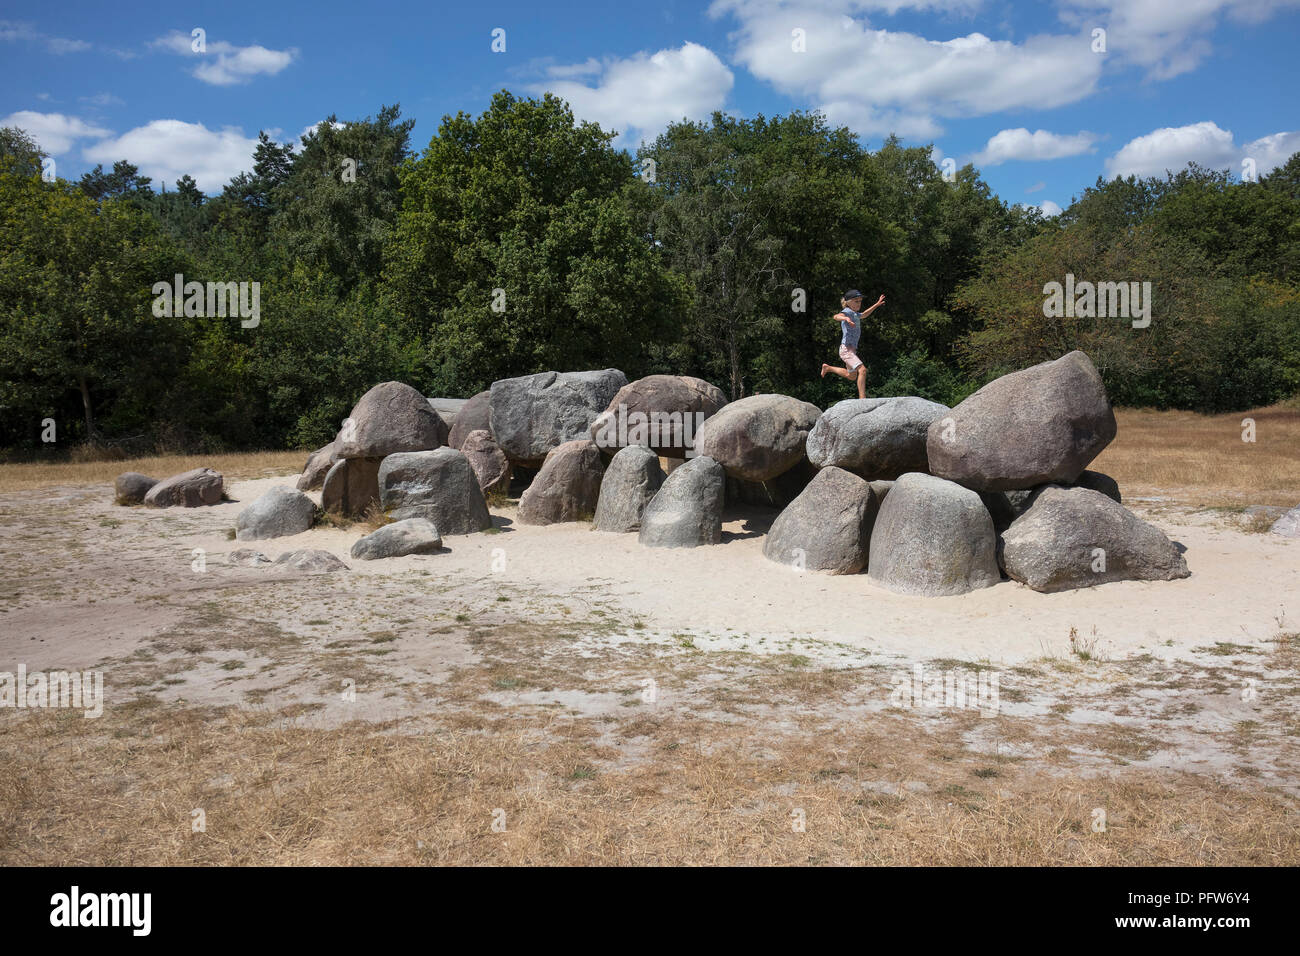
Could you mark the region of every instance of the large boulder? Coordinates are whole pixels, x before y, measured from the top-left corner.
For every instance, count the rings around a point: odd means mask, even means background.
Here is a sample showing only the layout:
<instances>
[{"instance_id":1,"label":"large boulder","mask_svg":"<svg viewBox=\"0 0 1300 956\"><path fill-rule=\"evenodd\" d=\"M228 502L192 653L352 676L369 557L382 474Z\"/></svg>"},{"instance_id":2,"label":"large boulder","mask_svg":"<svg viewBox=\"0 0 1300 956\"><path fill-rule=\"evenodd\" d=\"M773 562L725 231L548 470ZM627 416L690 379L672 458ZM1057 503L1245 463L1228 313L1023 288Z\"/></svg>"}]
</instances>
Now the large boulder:
<instances>
[{"instance_id":1,"label":"large boulder","mask_svg":"<svg viewBox=\"0 0 1300 956\"><path fill-rule=\"evenodd\" d=\"M512 466L505 454L491 437L488 431L480 429L471 432L465 437L459 449L467 458L477 477L481 489L485 496L498 491L504 493L508 491L512 474Z\"/></svg>"},{"instance_id":2,"label":"large boulder","mask_svg":"<svg viewBox=\"0 0 1300 956\"><path fill-rule=\"evenodd\" d=\"M996 537L993 522L978 494L944 479L920 473L907 473L896 480L880 508L870 538L868 574L873 581L898 593L934 596L961 594L998 583L1001 579L996 556Z\"/></svg>"},{"instance_id":3,"label":"large boulder","mask_svg":"<svg viewBox=\"0 0 1300 956\"><path fill-rule=\"evenodd\" d=\"M807 455L812 464L820 468L835 466L851 471L868 480L892 480L907 472L924 472L928 470L927 433L931 425L951 412L950 407L917 397L851 399L838 402L821 415L807 439Z\"/></svg>"},{"instance_id":4,"label":"large boulder","mask_svg":"<svg viewBox=\"0 0 1300 956\"><path fill-rule=\"evenodd\" d=\"M1270 532L1285 537L1300 538L1300 504L1295 507L1276 520L1270 528Z\"/></svg>"},{"instance_id":5,"label":"large boulder","mask_svg":"<svg viewBox=\"0 0 1300 956\"><path fill-rule=\"evenodd\" d=\"M344 458L337 461L326 474L321 490L321 506L324 511L355 518L363 515L370 506L380 501L378 474L382 458Z\"/></svg>"},{"instance_id":6,"label":"large boulder","mask_svg":"<svg viewBox=\"0 0 1300 956\"><path fill-rule=\"evenodd\" d=\"M604 453L612 455L620 449L632 445L647 445L662 457L685 458L692 448L701 424L727 403L726 395L717 387L699 378L673 375L650 375L623 386L591 425L590 434Z\"/></svg>"},{"instance_id":7,"label":"large boulder","mask_svg":"<svg viewBox=\"0 0 1300 956\"><path fill-rule=\"evenodd\" d=\"M455 420L452 424L447 444L459 450L463 450L463 444L471 432L480 430L487 431L491 436L490 425L490 405L491 391L485 390L468 399L457 414Z\"/></svg>"},{"instance_id":8,"label":"large boulder","mask_svg":"<svg viewBox=\"0 0 1300 956\"><path fill-rule=\"evenodd\" d=\"M491 519L476 475L466 456L455 449L444 447L429 451L396 454L385 457L379 467L378 482L383 510L396 521L420 516L431 520L443 535L467 534L485 530L491 526Z\"/></svg>"},{"instance_id":9,"label":"large boulder","mask_svg":"<svg viewBox=\"0 0 1300 956\"><path fill-rule=\"evenodd\" d=\"M568 441L590 438L590 425L627 382L625 375L617 369L558 373L553 371L493 382L490 391L490 430L495 440L512 462L536 467L551 450Z\"/></svg>"},{"instance_id":10,"label":"large boulder","mask_svg":"<svg viewBox=\"0 0 1300 956\"><path fill-rule=\"evenodd\" d=\"M153 485L144 496L143 503L148 506L161 508L174 506L193 507L219 504L223 494L223 475L209 468L201 467L187 472L172 476Z\"/></svg>"},{"instance_id":11,"label":"large boulder","mask_svg":"<svg viewBox=\"0 0 1300 956\"><path fill-rule=\"evenodd\" d=\"M770 560L802 569L840 574L855 574L867 566L870 537L878 507L877 499L869 483L856 475L835 466L828 466L820 471L799 496L778 516L764 539L763 553Z\"/></svg>"},{"instance_id":12,"label":"large boulder","mask_svg":"<svg viewBox=\"0 0 1300 956\"><path fill-rule=\"evenodd\" d=\"M718 462L706 455L691 459L671 472L643 512L638 541L642 544L651 547L694 547L720 543L726 472Z\"/></svg>"},{"instance_id":13,"label":"large boulder","mask_svg":"<svg viewBox=\"0 0 1300 956\"><path fill-rule=\"evenodd\" d=\"M321 488L329 471L340 459L338 452L339 444L337 436L330 443L311 453L297 482L297 488L301 491L309 491Z\"/></svg>"},{"instance_id":14,"label":"large boulder","mask_svg":"<svg viewBox=\"0 0 1300 956\"><path fill-rule=\"evenodd\" d=\"M768 481L789 470L804 458L807 437L822 413L816 406L788 396L773 394L758 394L728 404L707 420L696 436L695 447L696 453L716 460L731 477L754 482Z\"/></svg>"},{"instance_id":15,"label":"large boulder","mask_svg":"<svg viewBox=\"0 0 1300 956\"><path fill-rule=\"evenodd\" d=\"M442 550L442 538L435 524L425 518L410 518L385 525L355 542L351 549L351 558L367 560L396 557L414 554L436 553Z\"/></svg>"},{"instance_id":16,"label":"large boulder","mask_svg":"<svg viewBox=\"0 0 1300 956\"><path fill-rule=\"evenodd\" d=\"M451 398L437 397L427 399L429 404L445 424L450 431L464 406L466 405L468 400ZM449 444L449 436L444 436L442 444Z\"/></svg>"},{"instance_id":17,"label":"large boulder","mask_svg":"<svg viewBox=\"0 0 1300 956\"><path fill-rule=\"evenodd\" d=\"M1190 573L1179 549L1160 529L1142 520L1109 497L1091 489L1050 486L1038 492L1031 507L1011 524L1002 537L1000 555L1008 576L1038 591L1058 591L1124 580L1169 580L1187 577Z\"/></svg>"},{"instance_id":18,"label":"large boulder","mask_svg":"<svg viewBox=\"0 0 1300 956\"><path fill-rule=\"evenodd\" d=\"M929 428L927 446L930 472L978 491L1005 491L1052 483L1072 483L1116 435L1116 421L1098 372L1084 353L1075 350L1058 359L998 378L981 388Z\"/></svg>"},{"instance_id":19,"label":"large boulder","mask_svg":"<svg viewBox=\"0 0 1300 956\"><path fill-rule=\"evenodd\" d=\"M349 569L347 565L332 553L319 549L300 549L280 555L272 564L284 570L293 570L305 573L325 573Z\"/></svg>"},{"instance_id":20,"label":"large boulder","mask_svg":"<svg viewBox=\"0 0 1300 956\"><path fill-rule=\"evenodd\" d=\"M312 499L300 491L283 486L275 486L255 500L239 514L236 520L236 540L256 540L295 535L303 532L312 527L316 506Z\"/></svg>"},{"instance_id":21,"label":"large boulder","mask_svg":"<svg viewBox=\"0 0 1300 956\"><path fill-rule=\"evenodd\" d=\"M143 503L148 492L158 483L158 479L152 478L136 472L128 472L119 475L115 480L115 503L119 505L134 505Z\"/></svg>"},{"instance_id":22,"label":"large boulder","mask_svg":"<svg viewBox=\"0 0 1300 956\"><path fill-rule=\"evenodd\" d=\"M655 451L640 445L630 445L618 451L606 467L601 485L593 523L595 530L622 533L638 531L646 507L665 481L665 475Z\"/></svg>"},{"instance_id":23,"label":"large boulder","mask_svg":"<svg viewBox=\"0 0 1300 956\"><path fill-rule=\"evenodd\" d=\"M427 450L440 447L449 433L446 425L424 396L414 388L401 382L390 381L378 384L365 393L353 408L338 437L338 458L380 458L395 453Z\"/></svg>"},{"instance_id":24,"label":"large boulder","mask_svg":"<svg viewBox=\"0 0 1300 956\"><path fill-rule=\"evenodd\" d=\"M595 443L589 439L577 439L560 444L546 456L541 468L520 499L518 514L521 524L541 525L591 519L598 503L604 469L602 457Z\"/></svg>"},{"instance_id":25,"label":"large boulder","mask_svg":"<svg viewBox=\"0 0 1300 956\"><path fill-rule=\"evenodd\" d=\"M981 496L993 519L998 534L1002 534L1015 520L1028 511L1043 489L1050 487L1082 487L1102 493L1117 503L1121 503L1121 493L1117 482L1109 476L1099 472L1085 470L1074 483L1041 485L1032 489L1001 492L982 492Z\"/></svg>"}]
</instances>

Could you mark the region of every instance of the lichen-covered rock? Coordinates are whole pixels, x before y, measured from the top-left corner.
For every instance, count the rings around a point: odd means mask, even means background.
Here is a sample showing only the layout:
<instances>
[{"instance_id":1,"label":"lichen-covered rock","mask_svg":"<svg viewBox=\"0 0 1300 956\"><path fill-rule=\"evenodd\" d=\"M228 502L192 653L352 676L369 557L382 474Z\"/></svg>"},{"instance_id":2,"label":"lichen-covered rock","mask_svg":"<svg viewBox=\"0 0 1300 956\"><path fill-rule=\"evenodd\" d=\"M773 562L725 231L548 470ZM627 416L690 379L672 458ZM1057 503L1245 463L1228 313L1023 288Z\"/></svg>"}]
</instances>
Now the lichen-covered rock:
<instances>
[{"instance_id":1,"label":"lichen-covered rock","mask_svg":"<svg viewBox=\"0 0 1300 956\"><path fill-rule=\"evenodd\" d=\"M892 480L907 472L924 472L928 470L927 443L928 428L951 411L949 407L917 397L853 399L838 402L822 414L808 436L807 453L810 462L817 467L838 466L869 480Z\"/></svg>"},{"instance_id":2,"label":"lichen-covered rock","mask_svg":"<svg viewBox=\"0 0 1300 956\"><path fill-rule=\"evenodd\" d=\"M878 506L875 495L867 481L841 468L830 466L821 470L798 497L777 517L764 540L763 553L768 559L803 570L824 571L836 574L855 574L867 566L870 537Z\"/></svg>"},{"instance_id":3,"label":"lichen-covered rock","mask_svg":"<svg viewBox=\"0 0 1300 956\"><path fill-rule=\"evenodd\" d=\"M1191 574L1179 549L1157 527L1140 519L1108 496L1090 489L1049 486L1037 493L1031 506L1003 533L1000 554L1008 576L1038 591L1059 591L1125 580L1172 580Z\"/></svg>"},{"instance_id":4,"label":"lichen-covered rock","mask_svg":"<svg viewBox=\"0 0 1300 956\"><path fill-rule=\"evenodd\" d=\"M998 583L1001 579L996 557L996 538L993 522L978 494L947 480L919 473L908 473L898 478L881 505L871 534L868 574L873 581L898 593L934 596L961 594Z\"/></svg>"},{"instance_id":5,"label":"lichen-covered rock","mask_svg":"<svg viewBox=\"0 0 1300 956\"><path fill-rule=\"evenodd\" d=\"M511 462L485 429L471 431L464 439L459 449L466 456L478 479L480 487L485 496L495 492L508 492L512 474Z\"/></svg>"},{"instance_id":6,"label":"lichen-covered rock","mask_svg":"<svg viewBox=\"0 0 1300 956\"><path fill-rule=\"evenodd\" d=\"M807 437L821 415L821 410L813 405L788 396L773 394L758 394L730 403L706 420L696 437L695 447L699 455L709 457L721 464L729 476L746 481L760 482L769 480L790 470L804 458Z\"/></svg>"},{"instance_id":7,"label":"lichen-covered rock","mask_svg":"<svg viewBox=\"0 0 1300 956\"><path fill-rule=\"evenodd\" d=\"M330 552L318 549L299 549L280 555L273 563L275 567L286 570L292 570L307 573L325 573L349 569L346 564Z\"/></svg>"},{"instance_id":8,"label":"lichen-covered rock","mask_svg":"<svg viewBox=\"0 0 1300 956\"><path fill-rule=\"evenodd\" d=\"M443 536L467 534L485 530L491 526L491 518L475 472L464 454L448 446L434 450L390 455L383 459L378 475L381 503L385 512L396 521L420 516L432 521Z\"/></svg>"},{"instance_id":9,"label":"lichen-covered rock","mask_svg":"<svg viewBox=\"0 0 1300 956\"><path fill-rule=\"evenodd\" d=\"M540 464L551 450L568 441L590 438L589 428L627 381L626 376L617 369L557 373L552 371L493 382L490 391L490 430L494 439L512 462L532 466Z\"/></svg>"},{"instance_id":10,"label":"lichen-covered rock","mask_svg":"<svg viewBox=\"0 0 1300 956\"><path fill-rule=\"evenodd\" d=\"M369 560L397 557L413 554L425 554L436 553L442 550L442 538L435 524L425 518L410 518L385 525L355 542L351 549L351 558Z\"/></svg>"},{"instance_id":11,"label":"lichen-covered rock","mask_svg":"<svg viewBox=\"0 0 1300 956\"><path fill-rule=\"evenodd\" d=\"M209 468L201 467L187 472L172 476L153 485L144 497L144 504L153 507L194 507L220 504L223 494L223 475Z\"/></svg>"},{"instance_id":12,"label":"lichen-covered rock","mask_svg":"<svg viewBox=\"0 0 1300 956\"><path fill-rule=\"evenodd\" d=\"M1277 519L1270 528L1270 532L1285 537L1300 538L1300 505L1298 505Z\"/></svg>"},{"instance_id":13,"label":"lichen-covered rock","mask_svg":"<svg viewBox=\"0 0 1300 956\"><path fill-rule=\"evenodd\" d=\"M136 472L128 472L120 475L115 479L115 503L119 505L130 505L141 504L150 490L158 483L158 479L152 478Z\"/></svg>"},{"instance_id":14,"label":"lichen-covered rock","mask_svg":"<svg viewBox=\"0 0 1300 956\"><path fill-rule=\"evenodd\" d=\"M326 474L321 493L321 507L326 512L360 518L372 506L380 501L378 478L379 469L382 458L342 458L335 463Z\"/></svg>"},{"instance_id":15,"label":"lichen-covered rock","mask_svg":"<svg viewBox=\"0 0 1300 956\"><path fill-rule=\"evenodd\" d=\"M540 470L520 499L518 514L521 524L541 525L591 519L597 507L604 470L602 457L594 442L589 439L578 439L560 444L547 455Z\"/></svg>"},{"instance_id":16,"label":"lichen-covered rock","mask_svg":"<svg viewBox=\"0 0 1300 956\"><path fill-rule=\"evenodd\" d=\"M311 491L321 488L330 468L341 459L338 454L338 438L310 454L297 483L297 488L301 491Z\"/></svg>"},{"instance_id":17,"label":"lichen-covered rock","mask_svg":"<svg viewBox=\"0 0 1300 956\"><path fill-rule=\"evenodd\" d=\"M691 459L671 472L644 511L638 540L644 546L674 548L717 544L721 542L721 519L724 502L725 472L719 463L706 455Z\"/></svg>"},{"instance_id":18,"label":"lichen-covered rock","mask_svg":"<svg viewBox=\"0 0 1300 956\"><path fill-rule=\"evenodd\" d=\"M312 525L315 515L316 505L308 496L297 490L277 485L255 500L238 515L236 522L236 540L256 540L295 535L308 530Z\"/></svg>"},{"instance_id":19,"label":"lichen-covered rock","mask_svg":"<svg viewBox=\"0 0 1300 956\"><path fill-rule=\"evenodd\" d=\"M491 438L490 423L490 390L485 390L476 394L466 401L457 414L454 423L452 423L447 444L459 450L463 450L464 442L472 432L481 430L487 432Z\"/></svg>"},{"instance_id":20,"label":"lichen-covered rock","mask_svg":"<svg viewBox=\"0 0 1300 956\"><path fill-rule=\"evenodd\" d=\"M657 455L650 448L638 445L629 445L616 453L607 466L602 480L593 525L596 530L621 533L639 531L644 510L663 484L665 476Z\"/></svg>"},{"instance_id":21,"label":"lichen-covered rock","mask_svg":"<svg viewBox=\"0 0 1300 956\"><path fill-rule=\"evenodd\" d=\"M930 473L983 492L1029 489L1049 483L1073 483L1116 435L1116 422L1099 374L1085 354L1074 350L1061 358L1006 375L984 386L929 427L927 446Z\"/></svg>"},{"instance_id":22,"label":"lichen-covered rock","mask_svg":"<svg viewBox=\"0 0 1300 956\"><path fill-rule=\"evenodd\" d=\"M381 458L390 454L435 449L442 445L448 434L447 426L423 395L411 386L399 382L391 381L378 384L365 393L353 408L337 438L339 458Z\"/></svg>"},{"instance_id":23,"label":"lichen-covered rock","mask_svg":"<svg viewBox=\"0 0 1300 956\"><path fill-rule=\"evenodd\" d=\"M686 457L694 445L695 436L703 422L727 403L726 396L720 389L701 379L689 376L651 375L623 386L589 428L591 436L605 454L610 455L629 445L646 445L654 449L656 455L681 459Z\"/></svg>"}]
</instances>

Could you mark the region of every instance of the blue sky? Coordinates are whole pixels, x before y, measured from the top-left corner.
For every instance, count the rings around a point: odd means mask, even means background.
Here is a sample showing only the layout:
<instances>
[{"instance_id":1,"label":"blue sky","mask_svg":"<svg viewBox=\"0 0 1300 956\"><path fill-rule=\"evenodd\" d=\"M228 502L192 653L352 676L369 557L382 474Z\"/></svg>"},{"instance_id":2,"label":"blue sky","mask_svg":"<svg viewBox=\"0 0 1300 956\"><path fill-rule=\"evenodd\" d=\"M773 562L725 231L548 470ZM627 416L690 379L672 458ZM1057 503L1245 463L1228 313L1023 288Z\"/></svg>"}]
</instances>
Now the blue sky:
<instances>
[{"instance_id":1,"label":"blue sky","mask_svg":"<svg viewBox=\"0 0 1300 956\"><path fill-rule=\"evenodd\" d=\"M873 149L893 130L911 144L935 144L937 160L974 161L1001 198L1057 209L1101 175L1158 173L1193 160L1240 174L1248 158L1261 175L1300 148L1295 41L1300 38L1300 0L1065 0L1031 3L990 0L721 0L697 5L674 0L641 5L605 2L437 4L408 2L220 3L6 3L0 11L0 124L26 127L55 158L59 175L75 178L96 163L127 157L159 183L189 172L211 193L247 164L259 128L290 141L332 112L344 120L363 117L394 101L416 122L412 143L422 150L445 113L482 111L498 88L535 96L548 89L566 96L578 115L622 132L618 145L632 148L676 118L705 118L716 108L742 115L820 108ZM491 50L496 28L505 30L505 53ZM193 51L192 30L204 30L204 51Z\"/></svg>"}]
</instances>

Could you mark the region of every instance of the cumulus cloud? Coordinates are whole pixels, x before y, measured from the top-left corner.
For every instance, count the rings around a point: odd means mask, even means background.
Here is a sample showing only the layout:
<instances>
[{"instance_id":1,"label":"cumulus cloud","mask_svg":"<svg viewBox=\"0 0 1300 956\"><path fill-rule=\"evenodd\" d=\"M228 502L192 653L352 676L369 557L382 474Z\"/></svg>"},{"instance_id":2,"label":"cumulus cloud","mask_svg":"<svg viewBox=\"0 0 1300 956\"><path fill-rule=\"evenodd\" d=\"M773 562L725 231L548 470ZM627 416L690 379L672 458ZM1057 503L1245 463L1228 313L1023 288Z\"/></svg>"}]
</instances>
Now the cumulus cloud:
<instances>
[{"instance_id":1,"label":"cumulus cloud","mask_svg":"<svg viewBox=\"0 0 1300 956\"><path fill-rule=\"evenodd\" d=\"M944 13L947 21L981 8L976 0L715 0L709 14L735 20L735 60L785 95L810 101L834 121L867 136L895 132L909 138L932 138L943 132L943 120L987 115L1018 109L1052 109L1081 101L1097 91L1103 69L1126 65L1145 70L1149 79L1162 80L1194 69L1211 51L1210 35L1225 18L1260 23L1284 8L1300 6L1300 0L1059 0L1060 28L1015 42L945 27L950 33L938 38L879 28L899 11ZM1093 30L1106 29L1106 52L1093 52ZM806 53L792 48L801 40Z\"/></svg>"},{"instance_id":2,"label":"cumulus cloud","mask_svg":"<svg viewBox=\"0 0 1300 956\"><path fill-rule=\"evenodd\" d=\"M1027 128L1003 129L989 139L984 149L974 155L973 161L980 165L997 165L1010 160L1034 161L1058 159L1095 151L1094 144L1098 137L1093 133L1082 131L1073 135L1060 135L1041 129L1031 133Z\"/></svg>"},{"instance_id":3,"label":"cumulus cloud","mask_svg":"<svg viewBox=\"0 0 1300 956\"><path fill-rule=\"evenodd\" d=\"M1278 132L1237 146L1232 132L1220 128L1211 120L1183 126L1158 129L1130 141L1106 161L1107 176L1114 177L1139 176L1163 176L1167 170L1177 172L1192 161L1212 169L1228 169L1240 175L1243 159L1254 160L1256 174L1262 176L1285 161L1300 148L1300 131Z\"/></svg>"},{"instance_id":4,"label":"cumulus cloud","mask_svg":"<svg viewBox=\"0 0 1300 956\"><path fill-rule=\"evenodd\" d=\"M223 86L246 83L258 75L276 75L291 64L298 55L298 49L274 50L258 45L240 47L225 41L205 41L205 50L201 53L193 51L193 39L190 34L174 31L150 43L151 47L194 58L198 61L191 75L208 84Z\"/></svg>"},{"instance_id":5,"label":"cumulus cloud","mask_svg":"<svg viewBox=\"0 0 1300 956\"><path fill-rule=\"evenodd\" d=\"M665 49L652 54L640 53L630 58L605 60L594 69L591 61L577 67L553 66L548 69L548 79L530 86L533 93L551 92L567 100L578 118L598 123L607 130L620 130L619 145L630 146L657 133L670 123L686 119L701 119L722 108L735 80L732 73L710 49L689 41L679 49ZM593 85L569 78L578 74L590 76Z\"/></svg>"},{"instance_id":6,"label":"cumulus cloud","mask_svg":"<svg viewBox=\"0 0 1300 956\"><path fill-rule=\"evenodd\" d=\"M107 137L111 135L113 131L89 124L79 118L58 113L40 113L35 111L25 110L11 114L0 121L0 126L21 128L31 135L44 151L53 156L57 156L67 153L78 139Z\"/></svg>"},{"instance_id":7,"label":"cumulus cloud","mask_svg":"<svg viewBox=\"0 0 1300 956\"><path fill-rule=\"evenodd\" d=\"M1066 0L1060 9L1063 22L1088 29L1100 27L1106 30L1107 53L1146 69L1149 78L1159 80L1168 79L1195 69L1212 51L1210 36L1225 16L1241 22L1258 23L1267 20L1280 10L1300 6L1299 0L1123 0Z\"/></svg>"},{"instance_id":8,"label":"cumulus cloud","mask_svg":"<svg viewBox=\"0 0 1300 956\"><path fill-rule=\"evenodd\" d=\"M1032 36L1020 43L992 39L978 31L937 41L911 33L872 28L865 20L854 19L848 12L888 8L884 5L843 1L827 4L727 1L711 8L716 16L727 11L738 19L735 59L754 74L788 96L810 99L833 121L865 134L897 133L912 137L932 137L941 132L944 118L980 116L1021 108L1048 109L1076 102L1095 92L1105 58L1092 53L1088 34Z\"/></svg>"},{"instance_id":9,"label":"cumulus cloud","mask_svg":"<svg viewBox=\"0 0 1300 956\"><path fill-rule=\"evenodd\" d=\"M210 130L202 124L170 119L153 121L117 137L103 140L84 149L82 154L89 162L109 164L120 159L128 160L157 182L171 183L186 174L191 175L204 192L218 192L234 175L252 168L252 155L257 143L256 138L245 137L238 127Z\"/></svg>"},{"instance_id":10,"label":"cumulus cloud","mask_svg":"<svg viewBox=\"0 0 1300 956\"><path fill-rule=\"evenodd\" d=\"M1054 217L1060 215L1063 210L1058 204L1050 200L1045 200L1037 207L1045 217Z\"/></svg>"}]
</instances>

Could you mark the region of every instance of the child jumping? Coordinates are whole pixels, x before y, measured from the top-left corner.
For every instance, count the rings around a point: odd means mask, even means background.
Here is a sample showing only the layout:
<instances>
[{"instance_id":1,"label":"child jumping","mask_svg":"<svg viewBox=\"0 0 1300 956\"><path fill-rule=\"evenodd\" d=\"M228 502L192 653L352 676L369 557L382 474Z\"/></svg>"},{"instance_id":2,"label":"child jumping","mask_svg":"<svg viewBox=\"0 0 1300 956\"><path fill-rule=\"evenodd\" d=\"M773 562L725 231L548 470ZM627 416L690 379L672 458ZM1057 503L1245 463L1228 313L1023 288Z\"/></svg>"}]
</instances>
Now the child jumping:
<instances>
[{"instance_id":1,"label":"child jumping","mask_svg":"<svg viewBox=\"0 0 1300 956\"><path fill-rule=\"evenodd\" d=\"M866 368L856 353L861 331L861 321L884 303L885 295L881 295L874 305L864 311L860 311L863 301L862 293L857 290L849 290L843 297L841 302L843 309L834 318L842 324L842 337L838 355L845 362L846 368L822 364L820 373L823 378L828 372L832 372L844 378L856 381L859 398L865 398Z\"/></svg>"}]
</instances>

